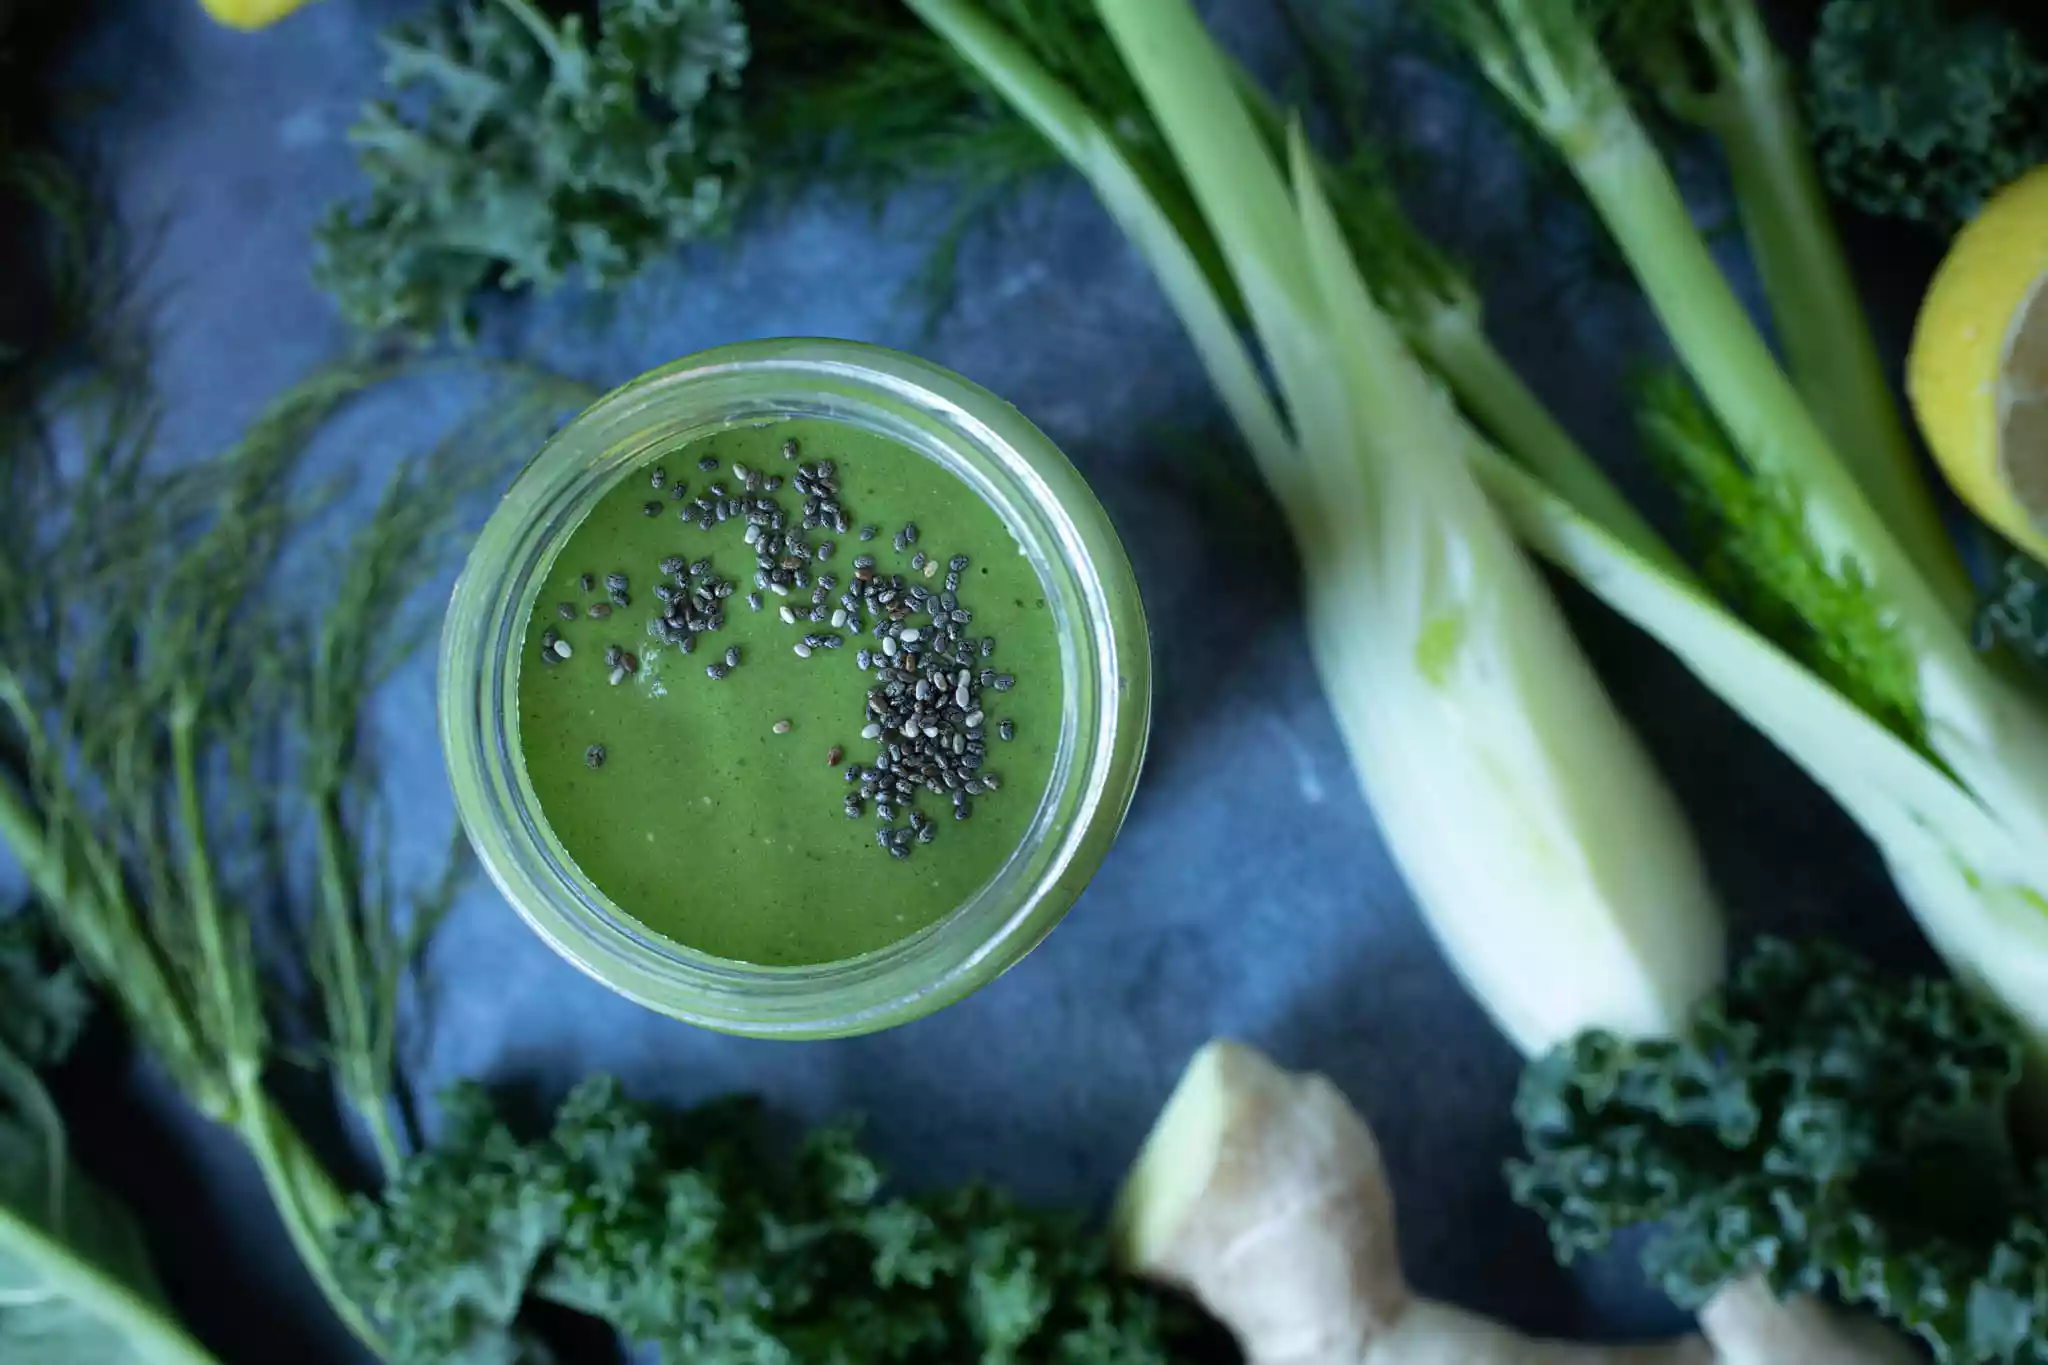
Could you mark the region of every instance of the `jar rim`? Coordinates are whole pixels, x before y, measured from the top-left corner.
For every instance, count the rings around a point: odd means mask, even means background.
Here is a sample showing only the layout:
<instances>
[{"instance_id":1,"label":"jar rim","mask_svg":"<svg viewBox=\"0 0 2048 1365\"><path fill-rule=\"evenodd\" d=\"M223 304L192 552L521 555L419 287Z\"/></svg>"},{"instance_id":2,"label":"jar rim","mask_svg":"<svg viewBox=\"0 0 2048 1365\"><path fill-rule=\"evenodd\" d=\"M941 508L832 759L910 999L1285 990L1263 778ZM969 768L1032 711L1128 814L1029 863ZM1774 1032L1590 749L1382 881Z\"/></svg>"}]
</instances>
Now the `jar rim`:
<instances>
[{"instance_id":1,"label":"jar rim","mask_svg":"<svg viewBox=\"0 0 2048 1365\"><path fill-rule=\"evenodd\" d=\"M1150 650L1135 575L1104 509L1065 455L1014 407L957 374L915 356L860 342L797 338L741 343L693 354L634 379L597 401L550 439L518 475L479 535L455 589L443 630L437 693L441 736L460 821L485 868L509 903L546 943L588 975L646 1007L697 1025L750 1036L800 1038L866 1033L928 1014L988 983L1045 938L1094 874L1128 811L1150 732ZM992 879L954 910L898 942L853 958L801 967L765 967L711 956L654 933L611 901L576 867L541 813L517 745L517 666L527 620L549 563L598 498L647 460L710 431L795 417L825 417L894 436L964 479L995 508L1037 570L1059 629L1064 721L1054 770L1031 828Z\"/></svg>"}]
</instances>

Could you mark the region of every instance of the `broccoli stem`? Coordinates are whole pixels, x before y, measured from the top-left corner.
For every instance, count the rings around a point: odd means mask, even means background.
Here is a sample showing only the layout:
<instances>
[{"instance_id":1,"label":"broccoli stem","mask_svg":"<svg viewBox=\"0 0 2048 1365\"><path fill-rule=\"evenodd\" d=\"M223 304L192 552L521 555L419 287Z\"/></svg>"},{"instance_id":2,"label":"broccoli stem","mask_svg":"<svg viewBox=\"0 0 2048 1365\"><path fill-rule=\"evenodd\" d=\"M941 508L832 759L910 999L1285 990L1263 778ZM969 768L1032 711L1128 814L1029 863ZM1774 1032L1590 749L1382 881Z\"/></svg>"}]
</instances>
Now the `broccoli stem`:
<instances>
[{"instance_id":1,"label":"broccoli stem","mask_svg":"<svg viewBox=\"0 0 2048 1365\"><path fill-rule=\"evenodd\" d=\"M1885 373L1814 164L1783 64L1758 24L1737 25L1735 61L1727 88L1701 119L1723 144L1745 236L1764 288L1793 381L1875 511L1959 624L1969 619L1974 594L1932 500Z\"/></svg>"}]
</instances>

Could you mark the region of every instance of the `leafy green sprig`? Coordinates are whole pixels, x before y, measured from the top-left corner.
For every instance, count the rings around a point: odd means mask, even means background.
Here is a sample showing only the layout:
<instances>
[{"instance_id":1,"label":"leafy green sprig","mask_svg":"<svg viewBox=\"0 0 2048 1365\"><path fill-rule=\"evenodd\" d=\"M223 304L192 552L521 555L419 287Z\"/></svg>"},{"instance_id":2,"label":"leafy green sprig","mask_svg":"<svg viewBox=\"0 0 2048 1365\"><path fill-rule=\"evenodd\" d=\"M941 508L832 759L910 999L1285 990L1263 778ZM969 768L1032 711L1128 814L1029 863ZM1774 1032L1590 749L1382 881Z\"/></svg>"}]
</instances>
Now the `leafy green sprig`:
<instances>
[{"instance_id":1,"label":"leafy green sprig","mask_svg":"<svg viewBox=\"0 0 2048 1365\"><path fill-rule=\"evenodd\" d=\"M1818 29L1806 62L1806 106L1828 188L1841 201L1870 214L1917 223L1947 237L1974 213L1992 193L2048 158L2048 56L2030 45L2019 29L1986 7L1946 4L1939 0L1831 0L1821 8Z\"/></svg>"},{"instance_id":2,"label":"leafy green sprig","mask_svg":"<svg viewBox=\"0 0 2048 1365\"><path fill-rule=\"evenodd\" d=\"M469 336L479 300L496 291L576 285L607 292L687 243L721 237L751 205L782 208L809 189L828 185L877 207L906 184L947 185L951 198L919 288L936 310L952 294L960 251L971 228L1062 159L899 0L605 0L588 13L534 0L445 0L422 20L397 26L387 37L386 98L372 104L352 133L368 188L361 200L337 207L319 230L316 276L352 322L366 329ZM1118 110L1117 137L1158 161L1164 155L1142 104L1084 0L998 0L994 7L1041 59ZM1196 220L1172 176L1159 181L1190 223Z\"/></svg>"},{"instance_id":3,"label":"leafy green sprig","mask_svg":"<svg viewBox=\"0 0 2048 1365\"><path fill-rule=\"evenodd\" d=\"M381 817L374 771L359 741L366 705L391 666L423 638L407 601L446 564L452 519L504 449L533 444L561 412L587 397L579 388L515 377L510 394L408 465L363 526L341 545L322 533L319 513L338 489L308 485L308 457L331 418L355 397L409 368L373 358L330 365L275 399L231 448L194 463L165 462L156 439L161 409L150 381L149 348L129 316L87 307L65 353L10 369L0 405L0 735L0 833L48 918L138 1038L200 1111L235 1130L258 1164L289 1234L336 1310L366 1342L376 1335L328 1274L323 1234L342 1214L346 1175L328 1169L270 1097L266 1078L277 1063L309 1050L330 1068L340 1096L361 1113L385 1162L399 1156L389 1111L400 975L417 927L429 923L448 886L429 888L415 908L361 866ZM83 238L49 234L53 249L125 266L102 236L88 219ZM310 887L288 873L305 839L318 852Z\"/></svg>"},{"instance_id":4,"label":"leafy green sprig","mask_svg":"<svg viewBox=\"0 0 2048 1365\"><path fill-rule=\"evenodd\" d=\"M469 334L474 296L487 288L553 287L572 277L601 288L633 276L652 259L729 223L748 164L736 89L750 52L738 0L602 0L588 24L580 13L557 18L534 0L457 0L387 34L385 80L393 98L374 103L350 133L370 185L363 201L338 207L318 231L315 275L352 322L368 330Z\"/></svg>"},{"instance_id":5,"label":"leafy green sprig","mask_svg":"<svg viewBox=\"0 0 2048 1365\"><path fill-rule=\"evenodd\" d=\"M440 1144L407 1163L378 1200L358 1200L333 1245L339 1279L384 1329L394 1364L535 1360L540 1347L519 1328L528 1301L546 1301L599 1319L664 1362L717 1365L778 1361L847 1365L1038 1362L1054 1365L1160 1365L1184 1359L1198 1320L1175 1302L1111 1270L1106 1240L1070 1219L1030 1212L979 1186L918 1199L885 1195L883 1175L843 1126L815 1130L786 1158L777 1154L757 1103L738 1097L675 1113L634 1103L602 1077L576 1088L539 1141L520 1140L477 1086L461 1086L446 1097Z\"/></svg>"},{"instance_id":6,"label":"leafy green sprig","mask_svg":"<svg viewBox=\"0 0 2048 1365\"><path fill-rule=\"evenodd\" d=\"M1945 1363L2048 1361L2048 1238L2043 1221L2048 1182L2024 1169L2009 1136L2008 1103L2022 1071L2021 1033L2009 1018L1949 980L1894 980L1841 948L1764 941L1693 1017L1683 1039L1640 1041L1593 1030L1529 1065L1515 1106L1528 1156L1509 1167L1515 1198L1544 1217L1561 1260L1604 1249L1625 1228L1654 1226L1643 1260L1651 1277L1680 1304L1699 1305L1729 1280L1761 1274L1779 1294L1832 1291L1916 1331Z\"/></svg>"}]
</instances>

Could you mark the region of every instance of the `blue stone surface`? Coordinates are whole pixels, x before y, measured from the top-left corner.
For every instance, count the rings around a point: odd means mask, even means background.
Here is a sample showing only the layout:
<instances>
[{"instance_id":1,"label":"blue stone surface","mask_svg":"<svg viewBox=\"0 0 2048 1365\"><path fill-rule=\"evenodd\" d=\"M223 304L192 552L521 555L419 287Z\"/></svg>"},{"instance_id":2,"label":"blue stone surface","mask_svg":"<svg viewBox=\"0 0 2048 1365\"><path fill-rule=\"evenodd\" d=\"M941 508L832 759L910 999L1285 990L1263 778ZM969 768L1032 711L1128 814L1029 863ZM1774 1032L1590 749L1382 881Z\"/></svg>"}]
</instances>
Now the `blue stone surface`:
<instances>
[{"instance_id":1,"label":"blue stone surface","mask_svg":"<svg viewBox=\"0 0 2048 1365\"><path fill-rule=\"evenodd\" d=\"M605 386L694 349L747 338L810 333L916 349L1007 396L1064 447L1100 492L1132 555L1156 632L1157 730L1149 768L1119 845L1064 925L1020 968L944 1015L876 1037L784 1046L715 1037L636 1009L560 962L486 886L470 893L430 951L410 1066L423 1093L468 1076L554 1098L592 1072L615 1072L634 1094L678 1102L744 1087L801 1119L858 1111L878 1152L921 1182L995 1179L1034 1199L1101 1207L1192 1049L1230 1034L1335 1078L1377 1128L1399 1197L1405 1262L1418 1287L1545 1333L1618 1338L1680 1322L1621 1254L1568 1273L1553 1266L1539 1225L1511 1205L1502 1180L1517 1059L1438 956L1356 789L1304 645L1294 560L1173 318L1137 258L1081 186L1062 182L1031 195L970 246L957 300L932 331L908 289L943 221L943 195L910 195L881 215L821 197L674 261L634 288L604 325L569 296L493 310L487 341ZM308 280L309 231L356 180L344 131L377 79L376 29L414 7L405 0L326 0L260 35L214 28L188 0L124 0L95 36L84 69L111 97L94 115L124 212L157 233L148 285L159 302L170 452L187 457L228 442L269 396L345 346L349 332ZM1866 846L1820 794L1653 647L1567 590L1587 643L1693 813L1739 933L1829 930L1897 962L1926 952ZM241 1147L189 1112L145 1061L84 1090L86 1159L143 1212L177 1306L229 1363L357 1358L298 1266ZM1662 346L1655 325L1625 288L1568 290L1529 252L1490 287L1495 335L1585 440L1639 489L1624 376ZM401 868L423 876L444 848L452 818L434 728L431 662L421 658L382 699L376 738L401 815ZM1431 221L1480 254L1501 234L1539 241L1549 225L1520 223L1513 159L1468 156L1456 128L1470 97L1417 80L1408 131L1439 151L1466 203L1432 205ZM326 449L368 489L460 406L462 393L415 385L368 401ZM1886 240L1862 245L1887 345L1895 355L1926 260ZM1257 0L1210 6L1257 67L1286 61ZM1712 173L1697 177L1703 213L1718 211ZM1487 857L1486 830L1473 829L1469 856ZM529 452L503 452L507 479Z\"/></svg>"}]
</instances>

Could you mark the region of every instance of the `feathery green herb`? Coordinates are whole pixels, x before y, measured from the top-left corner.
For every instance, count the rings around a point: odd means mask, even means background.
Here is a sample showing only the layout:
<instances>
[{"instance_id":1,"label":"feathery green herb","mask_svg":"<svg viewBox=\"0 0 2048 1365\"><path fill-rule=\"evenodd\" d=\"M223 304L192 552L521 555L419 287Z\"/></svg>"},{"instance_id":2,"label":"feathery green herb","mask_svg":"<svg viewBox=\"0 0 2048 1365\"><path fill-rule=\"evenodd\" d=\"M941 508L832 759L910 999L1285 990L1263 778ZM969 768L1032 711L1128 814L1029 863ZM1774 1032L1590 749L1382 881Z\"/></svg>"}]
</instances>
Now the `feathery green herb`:
<instances>
[{"instance_id":1,"label":"feathery green herb","mask_svg":"<svg viewBox=\"0 0 2048 1365\"><path fill-rule=\"evenodd\" d=\"M1828 0L1807 61L1807 108L1827 186L1842 201L1870 214L1912 221L1947 237L1974 213L1992 193L2048 159L2048 55L2033 47L2015 25L1987 9L1931 0Z\"/></svg>"},{"instance_id":2,"label":"feathery green herb","mask_svg":"<svg viewBox=\"0 0 2048 1365\"><path fill-rule=\"evenodd\" d=\"M1779 1293L1833 1291L1917 1331L1946 1363L2048 1360L2048 1236L2042 1232L2043 1186L2022 1168L2009 1139L2007 1105L2021 1070L2020 1031L2007 1017L1949 981L1891 979L1842 949L1765 941L1695 1014L1682 1040L1634 1041L1590 1031L1529 1066L1515 1107L1529 1157L1509 1167L1515 1198L1544 1217L1561 1259L1602 1249L1628 1227L1656 1225L1643 1259L1650 1274L1676 1301L1696 1306L1730 1279L1760 1273Z\"/></svg>"},{"instance_id":3,"label":"feathery green herb","mask_svg":"<svg viewBox=\"0 0 2048 1365\"><path fill-rule=\"evenodd\" d=\"M918 1199L885 1196L883 1175L842 1126L813 1131L787 1160L777 1155L757 1104L739 1097L672 1114L630 1102L609 1079L595 1079L568 1096L544 1139L524 1142L505 1125L482 1090L466 1085L446 1097L441 1144L407 1163L379 1200L357 1200L333 1243L338 1278L384 1328L394 1365L534 1358L517 1318L530 1298L596 1317L664 1362L716 1365L792 1360L860 1365L1044 1362L1048 1365L1168 1365L1199 1328L1194 1314L1110 1269L1106 1241L1069 1219L1030 1212L981 1187Z\"/></svg>"},{"instance_id":4,"label":"feathery green herb","mask_svg":"<svg viewBox=\"0 0 2048 1365\"><path fill-rule=\"evenodd\" d=\"M232 448L197 462L165 461L155 439L160 415L146 349L126 315L88 310L63 357L10 370L0 416L0 744L0 833L48 919L141 1042L201 1112L235 1130L257 1162L289 1233L338 1313L367 1341L375 1336L327 1275L321 1233L340 1216L345 1178L324 1167L268 1095L264 1076L284 1056L312 1052L330 1064L341 1096L361 1109L387 1160L395 1155L385 1110L404 932L398 898L357 864L379 820L379 796L357 741L364 706L400 644L421 638L405 604L444 562L453 538L434 534L503 449L531 443L583 393L531 382L417 462L353 540L337 548L315 523L338 489L307 486L306 457L334 412L399 369L376 361L331 365L276 398ZM50 233L49 248L108 263L111 280L125 279L125 263L94 227L84 246ZM288 874L294 842L311 836L322 852L312 894ZM271 916L282 909L311 947L301 962Z\"/></svg>"}]
</instances>

